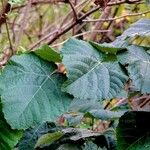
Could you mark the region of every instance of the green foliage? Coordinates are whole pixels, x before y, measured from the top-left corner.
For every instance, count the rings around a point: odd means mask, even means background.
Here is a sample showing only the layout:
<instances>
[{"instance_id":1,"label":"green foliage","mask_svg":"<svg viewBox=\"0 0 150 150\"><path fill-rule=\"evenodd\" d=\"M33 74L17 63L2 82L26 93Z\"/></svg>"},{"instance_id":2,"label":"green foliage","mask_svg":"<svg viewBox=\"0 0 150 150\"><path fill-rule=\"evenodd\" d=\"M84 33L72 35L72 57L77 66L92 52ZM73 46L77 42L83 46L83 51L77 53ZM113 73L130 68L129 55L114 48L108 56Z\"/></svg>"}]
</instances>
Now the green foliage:
<instances>
[{"instance_id":1,"label":"green foliage","mask_svg":"<svg viewBox=\"0 0 150 150\"><path fill-rule=\"evenodd\" d=\"M127 51L119 53L118 55L118 59L121 64L124 65L129 65L137 61L142 61L140 62L144 61L148 61L150 60L150 56L146 51L144 48L145 47L135 46L137 45L132 45L127 47Z\"/></svg>"},{"instance_id":2,"label":"green foliage","mask_svg":"<svg viewBox=\"0 0 150 150\"><path fill-rule=\"evenodd\" d=\"M0 85L3 91L1 95L2 99L3 106L3 110L5 117L9 123L13 128L22 129L30 128L28 127L35 125L44 121L52 121L54 120L65 111L67 110L67 106L70 104L71 100L70 96L60 91L61 84L67 79L62 75L56 72L56 67L53 63L49 63L45 61L40 59L36 56L32 54L24 54L20 56L14 56L10 61L3 71L1 78Z\"/></svg>"},{"instance_id":3,"label":"green foliage","mask_svg":"<svg viewBox=\"0 0 150 150\"><path fill-rule=\"evenodd\" d=\"M150 121L150 112L140 112L132 111L124 114L119 120L119 124L117 128L117 134L118 150L149 150L150 148L150 127L149 129L150 124L149 119Z\"/></svg>"},{"instance_id":4,"label":"green foliage","mask_svg":"<svg viewBox=\"0 0 150 150\"><path fill-rule=\"evenodd\" d=\"M80 150L80 148L78 148L78 146L74 144L64 144L60 146L57 150Z\"/></svg>"},{"instance_id":5,"label":"green foliage","mask_svg":"<svg viewBox=\"0 0 150 150\"><path fill-rule=\"evenodd\" d=\"M3 150L12 150L12 149L18 142L22 136L22 132L23 131L13 130L11 128L4 118L1 107L1 103L0 105L0 149Z\"/></svg>"},{"instance_id":6,"label":"green foliage","mask_svg":"<svg viewBox=\"0 0 150 150\"><path fill-rule=\"evenodd\" d=\"M98 110L94 109L96 110L92 110L87 113L92 116L94 118L100 119L103 120L112 120L120 118L125 112L124 111L120 111L116 112L118 111L113 112L115 111L103 110L105 109Z\"/></svg>"},{"instance_id":7,"label":"green foliage","mask_svg":"<svg viewBox=\"0 0 150 150\"><path fill-rule=\"evenodd\" d=\"M83 99L79 99L75 98L72 102L70 106L69 110L75 112L87 112L91 110L95 109L99 110L97 109L102 109L103 108L101 104L99 104L101 103L90 99L88 100Z\"/></svg>"},{"instance_id":8,"label":"green foliage","mask_svg":"<svg viewBox=\"0 0 150 150\"><path fill-rule=\"evenodd\" d=\"M38 139L40 137L44 134L45 134L50 130L48 129L52 126L47 123L43 123L36 126L37 127L27 129L24 133L23 136L18 145L19 150L33 150Z\"/></svg>"},{"instance_id":9,"label":"green foliage","mask_svg":"<svg viewBox=\"0 0 150 150\"><path fill-rule=\"evenodd\" d=\"M134 89L142 92L140 93L150 93L150 61L139 61L135 62L129 65L128 69L130 77L131 80L132 78L134 88L136 88Z\"/></svg>"},{"instance_id":10,"label":"green foliage","mask_svg":"<svg viewBox=\"0 0 150 150\"><path fill-rule=\"evenodd\" d=\"M35 148L40 146L50 144L54 142L59 139L64 135L63 132L56 132L52 133L49 133L45 134L39 138L35 146Z\"/></svg>"},{"instance_id":11,"label":"green foliage","mask_svg":"<svg viewBox=\"0 0 150 150\"><path fill-rule=\"evenodd\" d=\"M90 141L88 142L87 142L83 150L102 150L102 149L92 142ZM103 150L104 150L104 149L103 148Z\"/></svg>"},{"instance_id":12,"label":"green foliage","mask_svg":"<svg viewBox=\"0 0 150 150\"><path fill-rule=\"evenodd\" d=\"M75 97L81 99L91 99L96 100L109 99L114 97L123 89L124 85L128 78L127 77L122 70L118 63L118 61L114 61L106 62L104 61L105 55L105 54L99 51L86 42L74 39L71 39L65 43L62 49L63 60L62 61L65 66L66 66L68 79L66 83L64 84L63 91L67 92L71 94Z\"/></svg>"},{"instance_id":13,"label":"green foliage","mask_svg":"<svg viewBox=\"0 0 150 150\"><path fill-rule=\"evenodd\" d=\"M115 150L115 132L110 132L110 127L115 131L118 117L119 123L117 129L117 142L118 150L122 150L126 149L131 150L148 150L150 145L150 133L149 126L150 112L139 112L135 111L127 112L118 109L125 103L128 109L131 105L126 102L127 98L132 99L131 93L137 97L142 94L150 94L150 60L149 49L137 45L129 44L126 40L129 36L134 38L137 34L140 36L149 36L149 20L139 20L113 42L109 43L100 44L93 42L87 42L71 38L65 43L61 51L62 60L59 53L58 53L47 45L45 45L33 53L23 54L17 56L13 56L8 63L2 70L0 76L0 89L2 108L2 112L0 109L0 148L4 149L13 149L22 135L21 131L11 129L26 129L21 140L16 147L20 150L33 150L35 147L39 149L66 150L93 150ZM66 69L65 73L58 73L56 62L63 63ZM98 125L95 132L95 123L106 123L106 126L102 127ZM58 117L58 124L48 123L47 121L55 122ZM118 101L118 97L124 98ZM117 106L118 111L114 111ZM89 120L92 122L86 124ZM149 96L146 100L148 102ZM66 113L62 115L65 111Z\"/></svg>"},{"instance_id":14,"label":"green foliage","mask_svg":"<svg viewBox=\"0 0 150 150\"><path fill-rule=\"evenodd\" d=\"M86 116L93 118L104 120L113 120L121 117L125 112L124 111L120 111L116 112L118 111L113 112L115 111L105 110L103 109L102 104L99 104L101 103L93 100L88 100L74 99L70 106L70 109L68 110L75 112L80 112L84 114ZM79 115L80 117L80 114Z\"/></svg>"},{"instance_id":15,"label":"green foliage","mask_svg":"<svg viewBox=\"0 0 150 150\"><path fill-rule=\"evenodd\" d=\"M107 43L99 44L94 42L90 42L91 45L94 46L94 47L102 52L108 53L115 54L119 51L124 50L122 49L126 49L126 47L125 43L121 41L122 42L115 40L117 41L115 41L111 43Z\"/></svg>"},{"instance_id":16,"label":"green foliage","mask_svg":"<svg viewBox=\"0 0 150 150\"><path fill-rule=\"evenodd\" d=\"M57 127L59 126L52 125L48 123L44 123L31 129L27 129L22 139L19 143L18 146L19 150L24 150L26 149L31 150L37 147L37 149L44 148L55 149L53 150L61 149L61 150L69 147L74 148L79 148L79 150L85 149L83 148L87 146L84 145L83 139L87 139L86 140L93 138L92 139L98 138L98 136L101 140L101 142L99 142L99 146L108 146L107 144L109 143L105 142L107 143L103 142L107 139L105 139L105 135L107 136L108 133L104 134L99 133L91 131L91 130L76 128L68 128L61 126ZM75 144L76 141L79 144ZM68 146L67 143L70 143Z\"/></svg>"},{"instance_id":17,"label":"green foliage","mask_svg":"<svg viewBox=\"0 0 150 150\"><path fill-rule=\"evenodd\" d=\"M150 0L146 0L147 4L150 4Z\"/></svg>"},{"instance_id":18,"label":"green foliage","mask_svg":"<svg viewBox=\"0 0 150 150\"><path fill-rule=\"evenodd\" d=\"M150 20L148 19L140 19L140 20L130 26L121 36L123 39L130 37L140 36L144 37L145 36L150 36Z\"/></svg>"},{"instance_id":19,"label":"green foliage","mask_svg":"<svg viewBox=\"0 0 150 150\"><path fill-rule=\"evenodd\" d=\"M150 56L143 47L140 47L138 46L133 45L126 48L129 50L125 52L118 55L119 60L124 66L125 64L129 65L127 69L129 74L130 79L132 79L133 83L132 81L135 90L140 91L143 93L150 93L150 75L149 77L150 71Z\"/></svg>"},{"instance_id":20,"label":"green foliage","mask_svg":"<svg viewBox=\"0 0 150 150\"><path fill-rule=\"evenodd\" d=\"M47 45L44 45L35 51L34 52L34 53L43 59L51 62L61 62L60 54L53 49Z\"/></svg>"}]
</instances>

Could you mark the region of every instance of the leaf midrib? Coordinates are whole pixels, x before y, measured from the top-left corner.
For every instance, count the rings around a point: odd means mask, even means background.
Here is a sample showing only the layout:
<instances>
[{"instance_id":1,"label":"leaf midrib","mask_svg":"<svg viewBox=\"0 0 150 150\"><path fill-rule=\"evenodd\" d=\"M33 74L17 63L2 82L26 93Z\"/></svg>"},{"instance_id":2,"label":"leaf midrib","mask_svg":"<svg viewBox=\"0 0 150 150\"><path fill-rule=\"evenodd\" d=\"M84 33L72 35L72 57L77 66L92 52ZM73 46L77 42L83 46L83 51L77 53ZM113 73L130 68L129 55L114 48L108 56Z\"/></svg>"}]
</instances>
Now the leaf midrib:
<instances>
[{"instance_id":1,"label":"leaf midrib","mask_svg":"<svg viewBox=\"0 0 150 150\"><path fill-rule=\"evenodd\" d=\"M98 62L97 62L93 68L92 68L86 73L81 76L71 83L71 84L74 83L81 78L91 72L98 66L103 63L100 61Z\"/></svg>"},{"instance_id":2,"label":"leaf midrib","mask_svg":"<svg viewBox=\"0 0 150 150\"><path fill-rule=\"evenodd\" d=\"M46 79L43 81L43 83L41 83L41 85L39 87L35 92L32 97L30 98L29 102L27 104L24 108L21 114L17 117L20 118L23 113L25 112L26 108L29 106L30 103L32 102L32 100L39 91L40 89L42 89L42 88L49 78L51 81L53 81L53 83L56 83L51 79L51 77L55 73L55 71L50 74L50 75L46 75L47 76ZM55 85L55 84L54 84ZM57 89L57 88L56 88Z\"/></svg>"},{"instance_id":3,"label":"leaf midrib","mask_svg":"<svg viewBox=\"0 0 150 150\"><path fill-rule=\"evenodd\" d=\"M47 76L47 77L43 82L41 85L40 87L39 85L39 87L35 92L31 98L30 98L28 103L27 104L24 108L23 110L18 117L19 119L23 113L24 113L26 109L32 101L32 100L39 91L44 85L47 81L49 78L49 76Z\"/></svg>"}]
</instances>

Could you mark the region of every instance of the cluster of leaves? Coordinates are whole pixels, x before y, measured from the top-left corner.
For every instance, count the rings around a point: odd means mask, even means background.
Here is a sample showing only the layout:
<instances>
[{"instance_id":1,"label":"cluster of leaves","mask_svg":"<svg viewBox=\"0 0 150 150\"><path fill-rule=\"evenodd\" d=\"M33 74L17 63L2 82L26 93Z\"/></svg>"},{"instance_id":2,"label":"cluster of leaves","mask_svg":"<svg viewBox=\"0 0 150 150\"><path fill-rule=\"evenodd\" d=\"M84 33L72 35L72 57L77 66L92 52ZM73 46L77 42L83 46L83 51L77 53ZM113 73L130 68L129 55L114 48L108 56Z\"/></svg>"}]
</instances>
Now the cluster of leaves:
<instances>
[{"instance_id":1,"label":"cluster of leaves","mask_svg":"<svg viewBox=\"0 0 150 150\"><path fill-rule=\"evenodd\" d=\"M149 123L146 122L150 117L150 112L139 112L133 111L124 113L127 109L119 111L114 111L103 108L103 101L121 97L131 96L131 93L150 94L150 61L149 48L133 45L129 40L138 36L149 36L150 26L150 20L146 19L142 19L134 24L112 43L106 43L100 44L93 42L87 42L71 38L65 43L59 54L53 49L46 45L38 49L33 53L26 53L19 55L13 56L2 71L0 77L0 90L2 110L0 112L0 148L5 149L11 149L15 146L22 150L35 148L39 149L76 150L87 150L116 149L116 136L117 138L117 148L120 150L127 149L131 150L136 149L141 149L148 150L150 147L149 139L150 135ZM94 123L94 120L108 120L108 129L103 132L98 132L92 131L89 125L86 130L82 125L84 117L89 117ZM64 115L67 125L59 125L56 123L49 123L54 121L65 112L69 112ZM111 128L116 127L116 119L120 117L117 129L117 136L115 134ZM65 72L60 71L58 63L63 63L66 69ZM131 82L129 86L129 79ZM18 142L22 136L22 139Z\"/></svg>"}]
</instances>

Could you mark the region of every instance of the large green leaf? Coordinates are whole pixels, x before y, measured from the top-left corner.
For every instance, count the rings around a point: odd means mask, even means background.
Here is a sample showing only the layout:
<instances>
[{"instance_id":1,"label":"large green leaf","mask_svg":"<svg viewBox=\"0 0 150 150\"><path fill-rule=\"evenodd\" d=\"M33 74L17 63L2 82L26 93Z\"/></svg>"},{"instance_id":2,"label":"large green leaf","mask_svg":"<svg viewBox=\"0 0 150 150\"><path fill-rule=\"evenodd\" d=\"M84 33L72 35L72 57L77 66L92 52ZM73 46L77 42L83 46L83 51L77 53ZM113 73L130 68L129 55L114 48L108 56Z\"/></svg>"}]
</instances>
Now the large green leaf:
<instances>
[{"instance_id":1,"label":"large green leaf","mask_svg":"<svg viewBox=\"0 0 150 150\"><path fill-rule=\"evenodd\" d=\"M16 144L17 144L19 139L20 139L22 135L22 131L14 130L11 129L10 126L9 126L4 118L1 107L1 103L0 105L0 150L12 150Z\"/></svg>"},{"instance_id":2,"label":"large green leaf","mask_svg":"<svg viewBox=\"0 0 150 150\"><path fill-rule=\"evenodd\" d=\"M35 51L34 52L34 53L43 59L51 62L61 62L61 59L60 54L53 49L47 45L44 45Z\"/></svg>"},{"instance_id":3,"label":"large green leaf","mask_svg":"<svg viewBox=\"0 0 150 150\"><path fill-rule=\"evenodd\" d=\"M36 56L32 54L24 54L20 56L15 56L11 59L9 63L5 68L1 76L0 85L2 89L2 95L3 111L6 119L10 125L14 128L21 129L25 129L31 126L35 125L44 121L53 121L61 114L65 111L67 111L67 108L70 103L71 99L67 94L61 92L60 88L62 84L65 80L65 78L62 74L55 73L56 67L55 65L42 60Z\"/></svg>"},{"instance_id":4,"label":"large green leaf","mask_svg":"<svg viewBox=\"0 0 150 150\"><path fill-rule=\"evenodd\" d=\"M127 79L126 75L123 73L117 61L105 62L103 62L104 54L99 51L86 42L74 39L69 39L64 45L62 51L63 58L63 62L66 67L67 71L68 80L64 85L63 90L69 93L74 95L76 97L82 99L87 99L100 100L102 99L115 97L124 87L124 85Z\"/></svg>"},{"instance_id":5,"label":"large green leaf","mask_svg":"<svg viewBox=\"0 0 150 150\"><path fill-rule=\"evenodd\" d=\"M119 123L117 129L117 139L118 145L117 143L118 150L149 150L150 148L150 121L149 123L150 117L150 112L138 112L134 111L132 112L128 112L123 115L119 120Z\"/></svg>"},{"instance_id":6,"label":"large green leaf","mask_svg":"<svg viewBox=\"0 0 150 150\"><path fill-rule=\"evenodd\" d=\"M128 69L130 79L132 80L133 86L135 90L140 91L143 93L150 93L150 56L143 47L136 46L132 45L127 48L129 50L125 52L118 55L119 60L123 65L127 64L129 65L127 69Z\"/></svg>"}]
</instances>

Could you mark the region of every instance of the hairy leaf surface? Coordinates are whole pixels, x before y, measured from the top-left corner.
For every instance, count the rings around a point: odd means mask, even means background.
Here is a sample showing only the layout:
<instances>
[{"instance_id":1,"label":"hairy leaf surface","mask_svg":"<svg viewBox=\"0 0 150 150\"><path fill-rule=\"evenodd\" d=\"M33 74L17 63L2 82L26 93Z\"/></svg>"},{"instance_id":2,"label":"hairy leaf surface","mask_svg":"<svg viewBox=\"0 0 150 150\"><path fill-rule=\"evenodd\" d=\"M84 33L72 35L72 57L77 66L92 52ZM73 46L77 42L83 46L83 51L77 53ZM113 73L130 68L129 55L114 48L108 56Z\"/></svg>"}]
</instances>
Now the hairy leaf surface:
<instances>
[{"instance_id":1,"label":"hairy leaf surface","mask_svg":"<svg viewBox=\"0 0 150 150\"><path fill-rule=\"evenodd\" d=\"M71 97L66 94L61 92L60 88L65 79L63 75L55 73L56 67L55 65L42 60L36 56L32 54L26 54L19 56L15 56L11 59L9 63L5 68L1 76L0 85L2 89L2 95L3 111L6 119L10 125L14 128L21 129L25 129L38 123L42 123L44 121L53 121L60 115L65 111L67 111L67 108L70 103Z\"/></svg>"},{"instance_id":2,"label":"hairy leaf surface","mask_svg":"<svg viewBox=\"0 0 150 150\"><path fill-rule=\"evenodd\" d=\"M125 38L129 37L142 36L150 36L150 19L141 19L131 25L121 36L121 37Z\"/></svg>"},{"instance_id":3,"label":"hairy leaf surface","mask_svg":"<svg viewBox=\"0 0 150 150\"><path fill-rule=\"evenodd\" d=\"M65 43L63 48L62 51L63 58L63 62L66 67L67 71L68 80L64 85L63 90L73 95L77 98L82 99L86 99L101 100L103 99L115 97L124 87L124 85L127 79L126 75L123 73L117 61L105 62L103 62L103 56L104 54L99 51L86 42L74 39L70 39L69 41Z\"/></svg>"},{"instance_id":4,"label":"hairy leaf surface","mask_svg":"<svg viewBox=\"0 0 150 150\"><path fill-rule=\"evenodd\" d=\"M150 93L150 56L143 47L139 47L139 46L132 45L127 48L129 50L123 53L118 55L119 60L123 65L127 64L129 65L127 69L129 73L129 76L133 83L133 86L135 90L140 91L143 93Z\"/></svg>"},{"instance_id":5,"label":"hairy leaf surface","mask_svg":"<svg viewBox=\"0 0 150 150\"><path fill-rule=\"evenodd\" d=\"M144 48L145 47L135 46L137 45L132 45L127 47L128 50L117 55L118 57L119 62L124 65L134 63L132 62L139 61L148 61L150 60L150 56L146 51Z\"/></svg>"}]
</instances>

